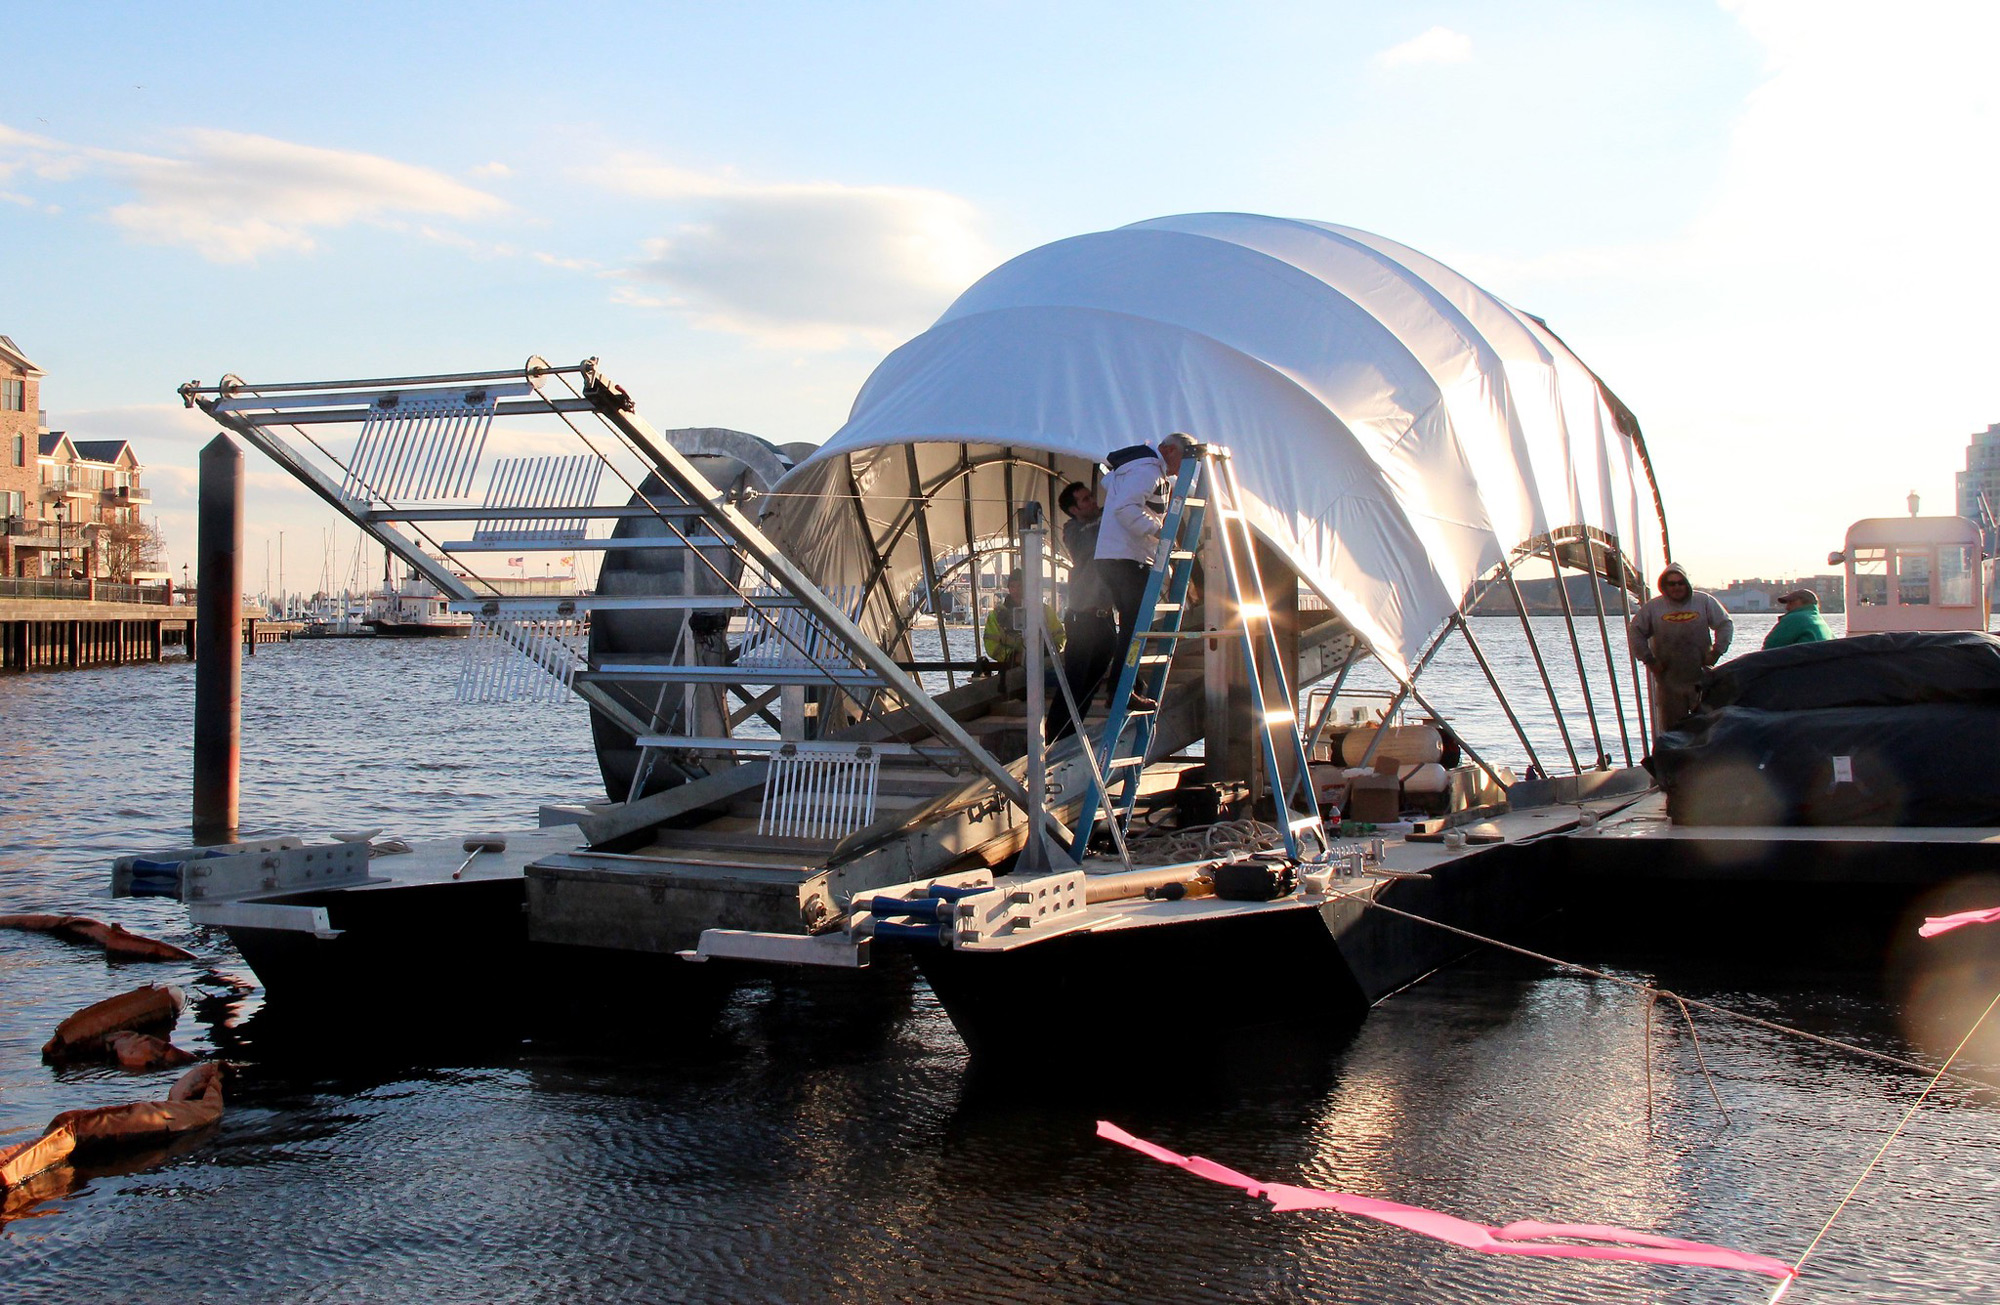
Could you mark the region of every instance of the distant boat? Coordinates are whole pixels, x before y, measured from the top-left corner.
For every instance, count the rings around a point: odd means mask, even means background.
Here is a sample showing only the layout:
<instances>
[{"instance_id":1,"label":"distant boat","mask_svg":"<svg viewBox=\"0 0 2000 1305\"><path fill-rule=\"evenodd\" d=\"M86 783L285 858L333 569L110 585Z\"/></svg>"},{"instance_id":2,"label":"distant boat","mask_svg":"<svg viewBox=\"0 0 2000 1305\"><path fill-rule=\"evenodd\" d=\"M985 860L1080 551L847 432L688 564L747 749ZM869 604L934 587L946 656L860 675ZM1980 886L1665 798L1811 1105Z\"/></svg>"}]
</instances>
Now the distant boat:
<instances>
[{"instance_id":1,"label":"distant boat","mask_svg":"<svg viewBox=\"0 0 2000 1305\"><path fill-rule=\"evenodd\" d=\"M410 575L400 583L370 596L368 614L363 623L372 628L378 637L393 638L466 637L471 631L474 619L472 613L449 611L449 599L428 580ZM482 577L466 574L462 576L493 595L546 595L573 598L577 586L573 575L534 577Z\"/></svg>"},{"instance_id":2,"label":"distant boat","mask_svg":"<svg viewBox=\"0 0 2000 1305\"><path fill-rule=\"evenodd\" d=\"M470 633L473 617L468 613L448 611L448 600L429 581L409 576L401 584L371 595L368 614L363 623L374 630L378 638L398 638L464 637Z\"/></svg>"}]
</instances>

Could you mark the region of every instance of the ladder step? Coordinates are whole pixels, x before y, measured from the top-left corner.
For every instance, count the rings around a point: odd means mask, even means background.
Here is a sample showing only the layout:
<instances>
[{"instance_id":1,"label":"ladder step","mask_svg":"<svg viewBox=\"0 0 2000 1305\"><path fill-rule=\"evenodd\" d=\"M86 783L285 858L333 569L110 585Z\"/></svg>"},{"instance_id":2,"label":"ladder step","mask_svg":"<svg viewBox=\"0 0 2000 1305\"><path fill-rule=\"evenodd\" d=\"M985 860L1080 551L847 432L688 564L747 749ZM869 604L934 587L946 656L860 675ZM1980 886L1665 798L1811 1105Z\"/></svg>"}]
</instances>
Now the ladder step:
<instances>
[{"instance_id":1,"label":"ladder step","mask_svg":"<svg viewBox=\"0 0 2000 1305\"><path fill-rule=\"evenodd\" d=\"M1289 827L1292 832L1297 832L1304 829L1320 827L1324 821L1320 815L1310 815L1290 821Z\"/></svg>"},{"instance_id":2,"label":"ladder step","mask_svg":"<svg viewBox=\"0 0 2000 1305\"><path fill-rule=\"evenodd\" d=\"M1144 765L1144 756L1125 756L1112 759L1106 763L1106 772L1122 768L1126 768L1136 765Z\"/></svg>"},{"instance_id":3,"label":"ladder step","mask_svg":"<svg viewBox=\"0 0 2000 1305\"><path fill-rule=\"evenodd\" d=\"M1170 560L1177 561L1184 561L1193 560L1196 555L1194 552L1185 550L1173 550L1169 555Z\"/></svg>"},{"instance_id":4,"label":"ladder step","mask_svg":"<svg viewBox=\"0 0 2000 1305\"><path fill-rule=\"evenodd\" d=\"M1145 654L1138 659L1138 665L1158 665L1170 663L1172 659L1171 654Z\"/></svg>"}]
</instances>

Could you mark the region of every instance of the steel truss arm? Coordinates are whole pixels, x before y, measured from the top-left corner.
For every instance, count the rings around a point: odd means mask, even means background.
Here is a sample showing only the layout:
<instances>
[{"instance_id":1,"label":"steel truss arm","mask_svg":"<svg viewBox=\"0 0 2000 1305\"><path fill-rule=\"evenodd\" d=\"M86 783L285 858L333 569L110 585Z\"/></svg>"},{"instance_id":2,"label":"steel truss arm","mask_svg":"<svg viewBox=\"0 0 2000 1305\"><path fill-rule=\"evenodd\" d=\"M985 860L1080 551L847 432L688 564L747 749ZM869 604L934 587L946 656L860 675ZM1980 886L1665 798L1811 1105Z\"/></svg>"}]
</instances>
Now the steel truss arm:
<instances>
[{"instance_id":1,"label":"steel truss arm","mask_svg":"<svg viewBox=\"0 0 2000 1305\"><path fill-rule=\"evenodd\" d=\"M211 390L183 386L182 395L221 425L242 437L339 512L371 535L444 594L459 602L476 602L488 596L474 592L464 580L422 550L389 523L375 518L368 505L348 498L334 481L298 454L281 436L250 421L248 415L234 410L219 396L236 397L250 387L226 384ZM644 722L596 685L575 685L575 691L624 730L636 734L647 732ZM473 381L520 377L521 372L497 374L467 374ZM296 384L268 387L274 390L300 392L316 387ZM373 382L377 388L394 382Z\"/></svg>"}]
</instances>

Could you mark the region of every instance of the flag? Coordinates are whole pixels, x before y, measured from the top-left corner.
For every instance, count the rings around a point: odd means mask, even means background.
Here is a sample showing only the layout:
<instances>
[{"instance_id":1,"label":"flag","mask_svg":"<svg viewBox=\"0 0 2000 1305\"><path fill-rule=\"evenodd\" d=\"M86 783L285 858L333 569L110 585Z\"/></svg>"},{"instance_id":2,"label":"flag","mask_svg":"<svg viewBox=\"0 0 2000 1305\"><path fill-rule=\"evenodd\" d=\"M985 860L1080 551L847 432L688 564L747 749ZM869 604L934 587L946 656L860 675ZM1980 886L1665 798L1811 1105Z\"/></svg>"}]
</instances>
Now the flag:
<instances>
[{"instance_id":1,"label":"flag","mask_svg":"<svg viewBox=\"0 0 2000 1305\"><path fill-rule=\"evenodd\" d=\"M508 559L506 564L511 567L520 567L524 565L525 561L525 557L513 557Z\"/></svg>"}]
</instances>

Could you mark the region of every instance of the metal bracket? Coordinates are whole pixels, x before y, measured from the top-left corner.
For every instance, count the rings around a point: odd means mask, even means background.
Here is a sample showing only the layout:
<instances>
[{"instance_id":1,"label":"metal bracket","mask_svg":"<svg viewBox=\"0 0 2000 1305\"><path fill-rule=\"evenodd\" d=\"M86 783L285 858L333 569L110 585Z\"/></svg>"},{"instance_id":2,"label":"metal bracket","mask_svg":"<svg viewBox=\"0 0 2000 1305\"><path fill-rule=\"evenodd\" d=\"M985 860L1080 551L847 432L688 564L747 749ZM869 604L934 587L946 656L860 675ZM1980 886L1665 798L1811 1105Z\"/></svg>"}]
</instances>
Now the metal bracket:
<instances>
[{"instance_id":1,"label":"metal bracket","mask_svg":"<svg viewBox=\"0 0 2000 1305\"><path fill-rule=\"evenodd\" d=\"M189 919L193 924L228 929L259 929L288 932L309 933L322 941L339 937L342 931L331 928L327 910L323 907L241 902L192 902L188 908Z\"/></svg>"},{"instance_id":2,"label":"metal bracket","mask_svg":"<svg viewBox=\"0 0 2000 1305\"><path fill-rule=\"evenodd\" d=\"M757 931L709 928L701 932L696 950L676 953L691 962L725 959L832 968L860 969L869 965L870 941L867 937L851 938L840 932L808 936Z\"/></svg>"}]
</instances>

